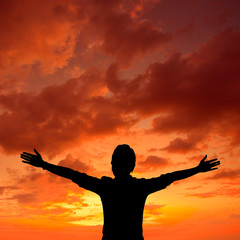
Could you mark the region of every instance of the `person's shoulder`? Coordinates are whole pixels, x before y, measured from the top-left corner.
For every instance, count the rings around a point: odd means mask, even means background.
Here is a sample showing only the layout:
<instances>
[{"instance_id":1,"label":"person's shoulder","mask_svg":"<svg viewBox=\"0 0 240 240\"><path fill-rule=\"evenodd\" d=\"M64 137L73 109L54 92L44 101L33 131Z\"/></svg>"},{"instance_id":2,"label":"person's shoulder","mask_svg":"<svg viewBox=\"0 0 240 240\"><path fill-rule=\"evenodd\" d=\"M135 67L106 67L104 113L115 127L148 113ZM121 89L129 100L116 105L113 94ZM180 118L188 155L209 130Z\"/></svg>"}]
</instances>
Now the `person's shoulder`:
<instances>
[{"instance_id":1,"label":"person's shoulder","mask_svg":"<svg viewBox=\"0 0 240 240\"><path fill-rule=\"evenodd\" d=\"M134 182L139 183L143 183L147 181L147 179L145 178L139 178L133 177L130 179Z\"/></svg>"},{"instance_id":2,"label":"person's shoulder","mask_svg":"<svg viewBox=\"0 0 240 240\"><path fill-rule=\"evenodd\" d=\"M105 183L112 183L113 181L114 180L110 177L106 176L102 176L101 179L102 182Z\"/></svg>"},{"instance_id":3,"label":"person's shoulder","mask_svg":"<svg viewBox=\"0 0 240 240\"><path fill-rule=\"evenodd\" d=\"M162 181L168 177L168 174L162 174L156 177L148 178L138 178L132 177L132 180L137 183L144 183L142 184L149 183L158 181Z\"/></svg>"}]
</instances>

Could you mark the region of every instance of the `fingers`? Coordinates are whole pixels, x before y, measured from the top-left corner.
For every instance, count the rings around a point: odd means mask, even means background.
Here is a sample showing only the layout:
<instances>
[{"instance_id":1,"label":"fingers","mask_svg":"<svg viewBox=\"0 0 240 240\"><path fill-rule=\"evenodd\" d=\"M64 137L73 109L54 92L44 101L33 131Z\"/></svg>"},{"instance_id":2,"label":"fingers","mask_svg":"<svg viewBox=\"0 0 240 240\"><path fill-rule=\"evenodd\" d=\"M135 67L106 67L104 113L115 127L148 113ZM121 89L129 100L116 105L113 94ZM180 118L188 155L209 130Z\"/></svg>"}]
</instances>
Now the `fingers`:
<instances>
[{"instance_id":1,"label":"fingers","mask_svg":"<svg viewBox=\"0 0 240 240\"><path fill-rule=\"evenodd\" d=\"M31 162L27 161L23 161L25 160L21 161L24 163L28 163L29 164Z\"/></svg>"},{"instance_id":2,"label":"fingers","mask_svg":"<svg viewBox=\"0 0 240 240\"><path fill-rule=\"evenodd\" d=\"M214 160L209 160L205 162L212 164L215 163L219 163L221 162L217 159L212 159Z\"/></svg>"},{"instance_id":3,"label":"fingers","mask_svg":"<svg viewBox=\"0 0 240 240\"><path fill-rule=\"evenodd\" d=\"M216 158L214 159L209 160L206 162L213 162L219 159Z\"/></svg>"},{"instance_id":4,"label":"fingers","mask_svg":"<svg viewBox=\"0 0 240 240\"><path fill-rule=\"evenodd\" d=\"M35 148L34 151L36 154L28 153L29 152L24 152L21 154L21 158L25 159L26 160L30 160L34 158L35 157L40 157L41 159L41 155L39 153Z\"/></svg>"},{"instance_id":5,"label":"fingers","mask_svg":"<svg viewBox=\"0 0 240 240\"><path fill-rule=\"evenodd\" d=\"M27 160L31 160L33 158L26 155L21 154L21 158Z\"/></svg>"},{"instance_id":6,"label":"fingers","mask_svg":"<svg viewBox=\"0 0 240 240\"><path fill-rule=\"evenodd\" d=\"M205 157L200 161L203 162L207 157L207 155L205 155Z\"/></svg>"},{"instance_id":7,"label":"fingers","mask_svg":"<svg viewBox=\"0 0 240 240\"><path fill-rule=\"evenodd\" d=\"M39 152L34 148L34 152L39 156L41 156Z\"/></svg>"},{"instance_id":8,"label":"fingers","mask_svg":"<svg viewBox=\"0 0 240 240\"><path fill-rule=\"evenodd\" d=\"M211 165L216 163L220 164L220 161L216 158L214 159L213 159L205 161L205 163L210 164L211 164ZM217 162L217 160L218 160L218 161Z\"/></svg>"},{"instance_id":9,"label":"fingers","mask_svg":"<svg viewBox=\"0 0 240 240\"><path fill-rule=\"evenodd\" d=\"M216 168L212 168L208 171L216 170L219 169L217 167Z\"/></svg>"},{"instance_id":10,"label":"fingers","mask_svg":"<svg viewBox=\"0 0 240 240\"><path fill-rule=\"evenodd\" d=\"M209 165L214 166L220 165L220 161L216 161L218 162L214 162Z\"/></svg>"},{"instance_id":11,"label":"fingers","mask_svg":"<svg viewBox=\"0 0 240 240\"><path fill-rule=\"evenodd\" d=\"M213 167L219 165L220 165L220 161L215 161L213 162L208 162L209 166Z\"/></svg>"},{"instance_id":12,"label":"fingers","mask_svg":"<svg viewBox=\"0 0 240 240\"><path fill-rule=\"evenodd\" d=\"M35 155L31 155L23 153L22 155L21 153L21 158L28 160L30 160L35 157L37 156Z\"/></svg>"},{"instance_id":13,"label":"fingers","mask_svg":"<svg viewBox=\"0 0 240 240\"><path fill-rule=\"evenodd\" d=\"M32 154L27 152L23 152L23 154L30 156L35 156L35 154Z\"/></svg>"}]
</instances>

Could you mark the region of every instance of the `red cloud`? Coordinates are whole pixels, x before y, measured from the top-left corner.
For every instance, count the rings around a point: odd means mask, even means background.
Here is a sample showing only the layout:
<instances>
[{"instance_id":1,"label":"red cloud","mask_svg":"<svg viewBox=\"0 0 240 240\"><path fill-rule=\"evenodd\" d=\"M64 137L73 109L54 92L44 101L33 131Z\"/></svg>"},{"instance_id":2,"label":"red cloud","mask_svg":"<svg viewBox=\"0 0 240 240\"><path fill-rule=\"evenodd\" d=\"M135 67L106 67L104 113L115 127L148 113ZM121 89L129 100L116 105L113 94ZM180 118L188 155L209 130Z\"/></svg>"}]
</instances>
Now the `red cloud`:
<instances>
[{"instance_id":1,"label":"red cloud","mask_svg":"<svg viewBox=\"0 0 240 240\"><path fill-rule=\"evenodd\" d=\"M15 186L0 186L0 195L1 195L5 192L13 190L18 190L19 188Z\"/></svg>"},{"instance_id":2,"label":"red cloud","mask_svg":"<svg viewBox=\"0 0 240 240\"><path fill-rule=\"evenodd\" d=\"M168 42L171 38L169 34L162 33L161 30L154 26L151 22L146 20L137 22L134 22L126 13L125 15L115 16L109 16L109 20L108 18L107 21L112 24L108 24L104 34L105 42L104 40L103 47L106 52L111 54L116 57L117 61L123 64L129 63L136 56L144 54L158 49Z\"/></svg>"},{"instance_id":3,"label":"red cloud","mask_svg":"<svg viewBox=\"0 0 240 240\"><path fill-rule=\"evenodd\" d=\"M222 190L217 191L202 193L198 193L188 194L185 196L189 197L192 197L207 198L215 197L220 196L234 197L238 197L240 196L240 192L239 189L231 189L227 191L220 191Z\"/></svg>"},{"instance_id":4,"label":"red cloud","mask_svg":"<svg viewBox=\"0 0 240 240\"><path fill-rule=\"evenodd\" d=\"M82 193L83 189L79 188L79 186L73 183L68 179L62 178L51 173L36 169L32 167L27 167L27 173L21 176L15 174L12 186L1 187L0 190L4 191L6 199L11 200L17 200L21 204L34 205L39 204L45 202L53 202L55 201L60 202L62 201L72 203L76 201L81 201L81 199L74 197L67 197L70 188L73 192ZM71 155L67 155L65 159L61 160L58 164L62 166L68 167L81 172L87 172L93 169L91 166L77 159L74 159Z\"/></svg>"},{"instance_id":5,"label":"red cloud","mask_svg":"<svg viewBox=\"0 0 240 240\"><path fill-rule=\"evenodd\" d=\"M41 152L45 150L50 154L56 154L60 151L78 143L90 136L108 134L116 132L118 128L133 124L134 122L132 118L123 115L114 105L111 100L100 96L96 96L96 93L104 87L100 72L95 71L95 73L87 72L77 79L72 79L62 84L50 86L42 90L39 94L25 93L17 93L13 92L8 94L0 95L0 105L6 110L0 116L0 125L2 126L0 132L0 143L5 152L13 152L25 150L32 150L34 145Z\"/></svg>"},{"instance_id":6,"label":"red cloud","mask_svg":"<svg viewBox=\"0 0 240 240\"><path fill-rule=\"evenodd\" d=\"M144 167L145 170L147 168L155 170L156 169L162 167L164 167L170 164L170 163L168 159L156 156L151 155L153 156L148 156L145 161L141 161L138 163L140 167Z\"/></svg>"},{"instance_id":7,"label":"red cloud","mask_svg":"<svg viewBox=\"0 0 240 240\"><path fill-rule=\"evenodd\" d=\"M69 153L64 160L59 161L58 165L61 166L62 166L66 167L71 168L80 172L82 172L86 173L91 170L92 170L92 167L83 162L82 162L78 159L74 159Z\"/></svg>"},{"instance_id":8,"label":"red cloud","mask_svg":"<svg viewBox=\"0 0 240 240\"><path fill-rule=\"evenodd\" d=\"M139 75L130 81L124 81L117 78L116 67L111 69L111 76L115 76L113 82L107 81L109 88L115 95L115 103L127 112L136 112L141 116L153 116L160 113L160 116L154 118L153 123L153 131L160 133L175 133L186 134L189 141L181 141L182 147L180 151L185 152L187 147L194 149L198 141L205 139L214 128L218 133L232 138L232 144L238 144L240 137L240 129L239 127L240 115L238 110L240 102L240 86L238 80L239 71L237 63L240 61L240 33L232 30L227 30L216 35L200 47L197 51L185 58L178 54L173 55L165 62L151 64L145 73ZM171 142L171 148L176 146L180 139ZM192 131L195 136L191 137Z\"/></svg>"},{"instance_id":9,"label":"red cloud","mask_svg":"<svg viewBox=\"0 0 240 240\"><path fill-rule=\"evenodd\" d=\"M139 1L134 1L130 4L124 0L112 1L98 1L92 0L80 2L72 0L67 1L63 0L43 1L39 0L28 2L24 2L17 0L9 1L1 1L0 6L0 21L4 23L0 31L0 56L1 66L0 73L2 77L11 76L15 79L17 77L25 78L31 69L31 65L38 64L42 72L46 74L53 73L58 69L69 65L69 60L76 54L79 49L81 52L87 51L89 42L97 41L102 43L100 47L107 53L110 54L123 64L132 60L135 56L149 52L160 48L164 44L170 40L169 34L164 33L150 21L142 17L141 19L131 19L131 13ZM77 44L81 41L82 45L80 50ZM11 72L14 67L16 73ZM143 12L145 6L141 6ZM11 81L11 77L7 80Z\"/></svg>"},{"instance_id":10,"label":"red cloud","mask_svg":"<svg viewBox=\"0 0 240 240\"><path fill-rule=\"evenodd\" d=\"M240 169L222 169L224 170L220 170L213 176L208 178L211 179L234 179L239 178L240 174Z\"/></svg>"},{"instance_id":11,"label":"red cloud","mask_svg":"<svg viewBox=\"0 0 240 240\"><path fill-rule=\"evenodd\" d=\"M172 153L170 152L181 153L185 153L193 150L196 149L196 142L192 141L189 141L189 139L175 138L175 139L169 142L169 145L161 149L162 150L166 151Z\"/></svg>"},{"instance_id":12,"label":"red cloud","mask_svg":"<svg viewBox=\"0 0 240 240\"><path fill-rule=\"evenodd\" d=\"M157 62L149 66L145 72L132 79L119 79L118 65L111 65L105 74L99 71L92 72L88 71L79 78L70 80L64 83L47 87L37 94L27 93L18 93L14 92L0 95L0 103L5 110L0 116L0 143L4 151L9 152L27 150L31 150L33 146L53 154L78 144L87 137L117 133L119 128L129 128L142 118L150 116L154 116L152 132L184 134L187 138L174 140L164 149L170 151L184 152L197 149L202 140L206 140L208 135L213 131L226 136L230 136L233 144L239 143L240 131L239 122L240 86L238 82L238 63L240 59L240 33L232 30L228 30L218 34L201 46L196 52L185 58L178 54L173 55L166 61L161 63ZM102 93L103 88L107 88L112 92Z\"/></svg>"},{"instance_id":13,"label":"red cloud","mask_svg":"<svg viewBox=\"0 0 240 240\"><path fill-rule=\"evenodd\" d=\"M1 64L5 69L4 71L11 69L16 68L19 74L24 70L17 68L29 64L40 63L43 71L50 73L66 65L68 59L72 56L77 35L76 21L74 22L75 13L71 1L45 1L43 2L38 0L34 1L24 1L14 0L10 2L6 1L1 1L0 6L0 20L2 24L0 31L0 56ZM81 22L80 18L80 16L78 22Z\"/></svg>"},{"instance_id":14,"label":"red cloud","mask_svg":"<svg viewBox=\"0 0 240 240\"><path fill-rule=\"evenodd\" d=\"M240 219L240 214L231 214L230 217L233 218Z\"/></svg>"},{"instance_id":15,"label":"red cloud","mask_svg":"<svg viewBox=\"0 0 240 240\"><path fill-rule=\"evenodd\" d=\"M165 205L160 205L152 204L148 204L150 205L146 205L144 209L144 212L148 214L155 215L159 215L163 207L167 206Z\"/></svg>"},{"instance_id":16,"label":"red cloud","mask_svg":"<svg viewBox=\"0 0 240 240\"><path fill-rule=\"evenodd\" d=\"M141 12L144 12L146 8L152 7L158 3L152 0L150 3L140 3L138 0L129 2L124 0L110 1L99 1L91 0L87 1L63 0L42 1L40 0L23 2L18 0L0 2L0 20L2 24L0 31L0 76L1 80L0 87L0 92L6 92L10 89L15 91L30 89L36 89L40 87L45 86L49 83L62 82L69 78L77 76L91 66L100 66L104 68L112 61L116 61L120 64L126 66L139 56L158 50L168 42L171 37L143 15L139 18L132 18L131 13L135 11L136 5L141 5ZM118 119L109 119L109 124Z\"/></svg>"},{"instance_id":17,"label":"red cloud","mask_svg":"<svg viewBox=\"0 0 240 240\"><path fill-rule=\"evenodd\" d=\"M235 197L239 197L240 195L240 189L238 188L234 188L224 187L226 188L222 187L224 188L214 190L214 191L202 193L198 193L188 194L186 196L194 197L205 198L215 197L220 196Z\"/></svg>"},{"instance_id":18,"label":"red cloud","mask_svg":"<svg viewBox=\"0 0 240 240\"><path fill-rule=\"evenodd\" d=\"M126 63L130 63L136 56L145 54L157 50L162 47L165 43L169 42L171 38L170 34L164 33L148 19L140 18L132 18L132 11L134 11L136 4L139 4L139 1L134 1L131 3L119 0L117 1L105 1L103 2L89 1L87 9L91 25L95 27L94 31L98 32L103 42L102 46L106 53L110 54L116 58L117 62L126 65ZM151 5L145 6L142 5L142 11L144 11L144 7L147 8Z\"/></svg>"},{"instance_id":19,"label":"red cloud","mask_svg":"<svg viewBox=\"0 0 240 240\"><path fill-rule=\"evenodd\" d=\"M10 200L17 200L18 202L18 203L22 204L26 204L36 202L37 200L37 194L35 193L21 193L23 194L18 194L14 195L10 198L7 199Z\"/></svg>"}]
</instances>

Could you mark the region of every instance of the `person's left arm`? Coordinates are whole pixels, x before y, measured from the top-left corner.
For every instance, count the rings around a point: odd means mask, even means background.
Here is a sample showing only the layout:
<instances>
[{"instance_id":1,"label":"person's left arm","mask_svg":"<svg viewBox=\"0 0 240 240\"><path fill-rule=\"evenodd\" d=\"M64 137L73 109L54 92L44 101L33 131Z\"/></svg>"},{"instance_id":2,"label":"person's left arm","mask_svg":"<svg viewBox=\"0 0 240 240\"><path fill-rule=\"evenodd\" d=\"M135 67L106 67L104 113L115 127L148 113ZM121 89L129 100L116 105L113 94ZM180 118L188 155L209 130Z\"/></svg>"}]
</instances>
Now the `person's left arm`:
<instances>
[{"instance_id":1,"label":"person's left arm","mask_svg":"<svg viewBox=\"0 0 240 240\"><path fill-rule=\"evenodd\" d=\"M207 156L207 154L200 162L198 166L188 169L177 171L170 173L166 174L166 175L170 182L174 182L175 181L184 179L192 176L199 173L203 172L207 172L218 169L216 166L220 165L220 161L216 158L217 159L206 160Z\"/></svg>"},{"instance_id":2,"label":"person's left arm","mask_svg":"<svg viewBox=\"0 0 240 240\"><path fill-rule=\"evenodd\" d=\"M188 169L173 172L165 174L162 174L161 176L147 180L146 184L146 188L148 193L152 193L160 190L165 188L174 182L180 180L185 179L199 173L203 172L207 172L218 169L217 167L220 163L221 162L217 159L206 160L207 156L207 155L199 162L198 166Z\"/></svg>"}]
</instances>

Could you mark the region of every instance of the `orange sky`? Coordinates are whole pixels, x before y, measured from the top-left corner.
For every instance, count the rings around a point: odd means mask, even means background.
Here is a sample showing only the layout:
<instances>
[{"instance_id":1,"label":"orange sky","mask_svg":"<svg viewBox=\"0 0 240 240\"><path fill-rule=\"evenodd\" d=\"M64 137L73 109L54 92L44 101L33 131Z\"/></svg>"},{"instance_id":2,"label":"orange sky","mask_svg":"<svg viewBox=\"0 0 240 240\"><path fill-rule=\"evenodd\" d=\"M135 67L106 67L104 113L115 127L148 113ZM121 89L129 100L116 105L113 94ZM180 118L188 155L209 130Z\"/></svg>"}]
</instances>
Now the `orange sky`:
<instances>
[{"instance_id":1,"label":"orange sky","mask_svg":"<svg viewBox=\"0 0 240 240\"><path fill-rule=\"evenodd\" d=\"M240 180L240 147L240 92L239 73L240 51L239 13L240 2L236 0L132 0L103 0L51 0L15 0L0 2L0 127L0 199L1 203L0 212L1 238L5 240L74 239L101 239L102 209L99 197L80 188L72 182L23 164L19 156L22 151L32 152L34 147L42 154L44 160L78 170L97 177L112 176L110 163L113 150L119 144L127 143L136 151L137 163L133 176L149 178L165 173L196 166L206 153L209 158L218 157L222 163L219 170L199 175L173 184L166 189L148 197L144 214L144 236L146 240L168 239L189 240L236 240L240 238Z\"/></svg>"}]
</instances>

